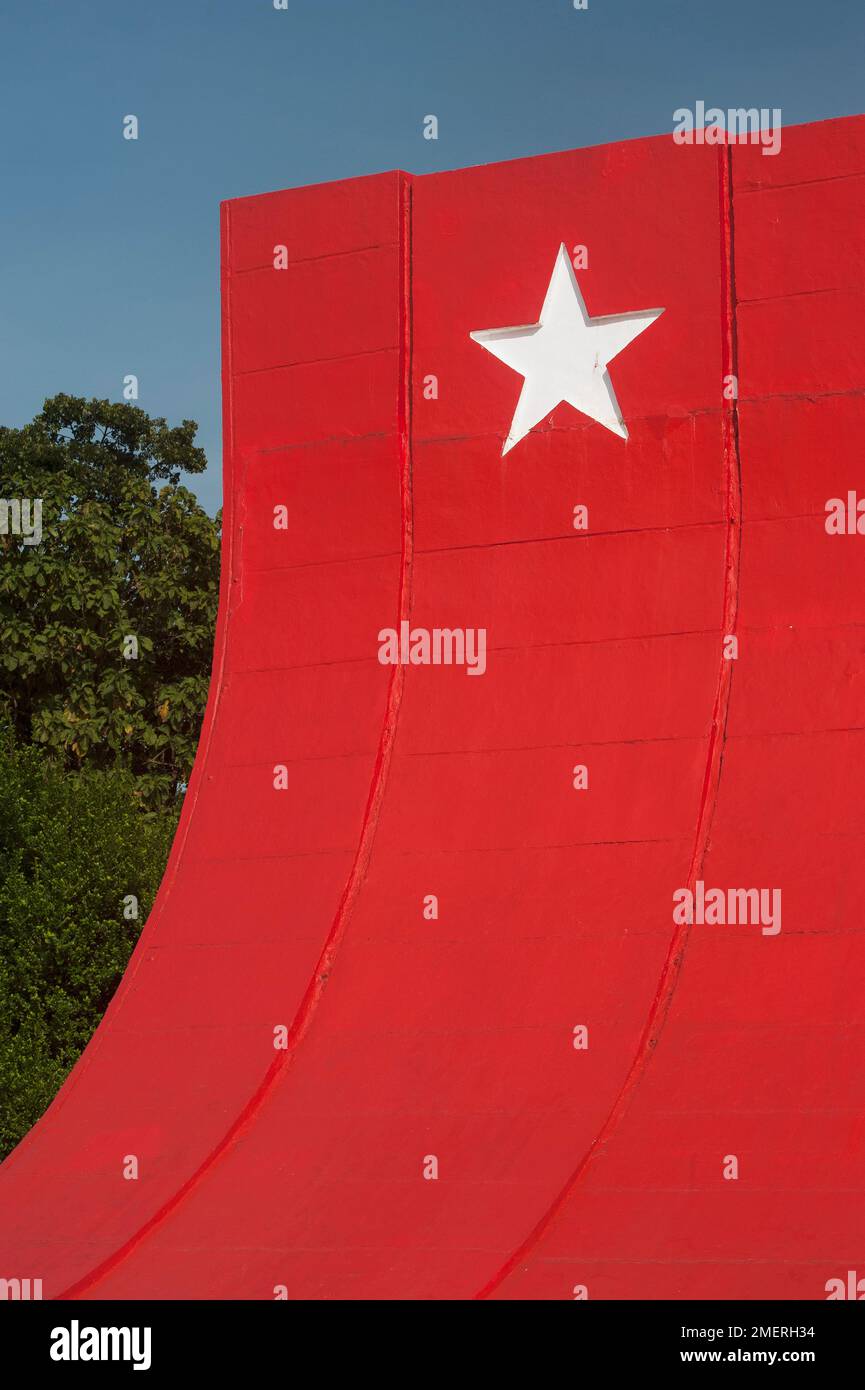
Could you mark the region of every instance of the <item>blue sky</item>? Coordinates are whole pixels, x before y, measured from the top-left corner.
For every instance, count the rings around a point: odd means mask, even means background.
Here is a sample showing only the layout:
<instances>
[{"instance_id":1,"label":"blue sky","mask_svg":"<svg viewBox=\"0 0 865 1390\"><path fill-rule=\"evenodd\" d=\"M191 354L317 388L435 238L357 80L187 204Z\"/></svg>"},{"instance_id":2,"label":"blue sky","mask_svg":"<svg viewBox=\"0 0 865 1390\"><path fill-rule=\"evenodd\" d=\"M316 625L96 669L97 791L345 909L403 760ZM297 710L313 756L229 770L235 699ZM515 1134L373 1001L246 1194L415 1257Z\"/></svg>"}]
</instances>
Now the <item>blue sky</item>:
<instances>
[{"instance_id":1,"label":"blue sky","mask_svg":"<svg viewBox=\"0 0 865 1390\"><path fill-rule=\"evenodd\" d=\"M124 374L138 375L142 407L173 422L195 418L211 466L191 483L209 511L220 502L218 206L222 199L399 167L418 173L667 131L675 108L695 105L781 107L786 125L864 110L865 7L851 0L593 0L586 11L574 11L572 0L288 0L287 11L275 11L272 0L78 0L5 0L0 25L3 79L0 89L0 424L21 425L56 391L120 399ZM122 139L122 117L131 112L141 120L138 142ZM440 118L438 142L422 139L422 119L429 112Z\"/></svg>"}]
</instances>

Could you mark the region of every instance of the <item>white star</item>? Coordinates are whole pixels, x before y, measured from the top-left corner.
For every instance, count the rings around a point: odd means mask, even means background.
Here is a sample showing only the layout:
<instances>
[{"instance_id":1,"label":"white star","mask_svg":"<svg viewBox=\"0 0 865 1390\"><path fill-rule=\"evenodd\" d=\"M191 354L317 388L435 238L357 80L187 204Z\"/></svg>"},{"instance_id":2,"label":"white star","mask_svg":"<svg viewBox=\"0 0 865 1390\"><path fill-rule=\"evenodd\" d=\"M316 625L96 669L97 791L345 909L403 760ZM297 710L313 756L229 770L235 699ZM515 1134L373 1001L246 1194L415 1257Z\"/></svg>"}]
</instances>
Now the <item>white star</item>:
<instances>
[{"instance_id":1,"label":"white star","mask_svg":"<svg viewBox=\"0 0 865 1390\"><path fill-rule=\"evenodd\" d=\"M525 378L502 454L506 454L561 402L566 402L626 440L629 435L608 373L608 364L663 312L663 308L590 319L564 244L560 246L537 325L474 331L469 336Z\"/></svg>"}]
</instances>

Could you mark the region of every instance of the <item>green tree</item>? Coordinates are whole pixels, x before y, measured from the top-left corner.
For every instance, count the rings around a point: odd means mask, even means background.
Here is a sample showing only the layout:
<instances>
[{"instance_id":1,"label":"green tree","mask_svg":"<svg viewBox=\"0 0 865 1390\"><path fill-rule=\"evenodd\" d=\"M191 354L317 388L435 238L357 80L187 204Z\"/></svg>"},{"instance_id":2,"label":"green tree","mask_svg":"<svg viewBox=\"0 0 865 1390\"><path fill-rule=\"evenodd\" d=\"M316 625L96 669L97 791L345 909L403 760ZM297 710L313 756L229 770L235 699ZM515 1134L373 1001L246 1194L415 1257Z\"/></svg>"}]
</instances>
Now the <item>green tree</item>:
<instances>
[{"instance_id":1,"label":"green tree","mask_svg":"<svg viewBox=\"0 0 865 1390\"><path fill-rule=\"evenodd\" d=\"M158 887L176 822L176 811L144 816L134 780L126 770L95 771L85 768L73 777L36 746L18 747L9 721L0 719L0 1158L4 1157L47 1107L97 1025L116 988ZM126 918L133 909L128 895L138 898L138 918Z\"/></svg>"},{"instance_id":2,"label":"green tree","mask_svg":"<svg viewBox=\"0 0 865 1390\"><path fill-rule=\"evenodd\" d=\"M173 429L134 406L58 395L23 429L0 428L0 1115L0 1158L8 1152L48 1105L100 1020L119 981L159 884L177 821L177 789L188 780L206 700L217 606L220 518L209 518L179 477L207 466L190 420ZM8 502L30 501L30 529L36 520L35 501L41 500L40 543L30 544ZM123 912L129 894L138 899L135 918Z\"/></svg>"},{"instance_id":3,"label":"green tree","mask_svg":"<svg viewBox=\"0 0 865 1390\"><path fill-rule=\"evenodd\" d=\"M69 769L128 769L143 804L152 811L172 804L177 788L188 780L207 693L218 593L220 516L213 520L180 482L180 472L199 473L207 466L204 452L194 444L196 425L189 420L174 429L133 405L59 395L49 400L31 423L20 429L0 428L0 499L41 499L41 544L29 545L21 534L0 535L0 693L6 698L18 742L39 744Z\"/></svg>"}]
</instances>

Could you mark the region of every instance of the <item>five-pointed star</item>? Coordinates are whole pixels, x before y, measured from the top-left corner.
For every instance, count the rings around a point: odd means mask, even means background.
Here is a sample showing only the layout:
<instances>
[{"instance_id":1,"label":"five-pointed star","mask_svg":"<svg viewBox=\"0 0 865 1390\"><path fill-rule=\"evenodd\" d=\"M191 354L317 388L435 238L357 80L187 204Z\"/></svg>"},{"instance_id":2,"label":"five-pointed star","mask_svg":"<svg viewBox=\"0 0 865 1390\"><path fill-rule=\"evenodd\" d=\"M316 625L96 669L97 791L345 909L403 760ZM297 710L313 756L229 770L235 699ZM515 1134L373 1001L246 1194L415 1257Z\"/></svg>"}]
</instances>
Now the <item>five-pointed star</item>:
<instances>
[{"instance_id":1,"label":"five-pointed star","mask_svg":"<svg viewBox=\"0 0 865 1390\"><path fill-rule=\"evenodd\" d=\"M507 438L502 449L503 456L563 400L626 440L629 435L609 376L608 364L663 312L663 308L596 318L589 316L564 244L560 246L537 325L474 331L469 336L525 378Z\"/></svg>"}]
</instances>

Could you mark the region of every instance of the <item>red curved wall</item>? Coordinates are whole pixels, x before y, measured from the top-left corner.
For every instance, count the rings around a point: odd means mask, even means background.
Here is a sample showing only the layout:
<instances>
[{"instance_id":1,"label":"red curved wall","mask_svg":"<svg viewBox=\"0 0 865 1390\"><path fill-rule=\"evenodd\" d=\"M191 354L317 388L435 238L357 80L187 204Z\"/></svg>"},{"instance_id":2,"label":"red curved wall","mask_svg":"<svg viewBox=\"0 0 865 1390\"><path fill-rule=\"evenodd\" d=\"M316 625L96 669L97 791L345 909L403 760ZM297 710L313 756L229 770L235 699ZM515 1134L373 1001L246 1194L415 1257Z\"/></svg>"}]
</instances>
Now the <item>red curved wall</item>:
<instances>
[{"instance_id":1,"label":"red curved wall","mask_svg":"<svg viewBox=\"0 0 865 1390\"><path fill-rule=\"evenodd\" d=\"M0 1276L42 1278L46 1296L273 1298L445 1298L671 1298L824 1298L826 1280L865 1266L862 936L855 885L865 823L859 797L865 678L865 539L825 533L825 501L857 487L865 410L862 311L865 120L785 129L781 153L675 145L670 136L418 178L397 173L240 200L223 207L226 554L212 688L195 770L165 880L124 982L95 1038L49 1112L0 1170ZM502 459L519 378L468 338L478 327L535 322L559 243L589 248L578 279L592 316L665 308L610 369L631 437L625 442L565 405ZM487 668L379 665L377 632L404 619L419 627L486 628ZM696 884L782 889L783 929L673 924L672 893ZM575 505L589 508L589 531L573 530ZM573 789L574 765L588 767L589 790ZM138 1180L122 1177L126 1154L139 1158Z\"/></svg>"}]
</instances>

